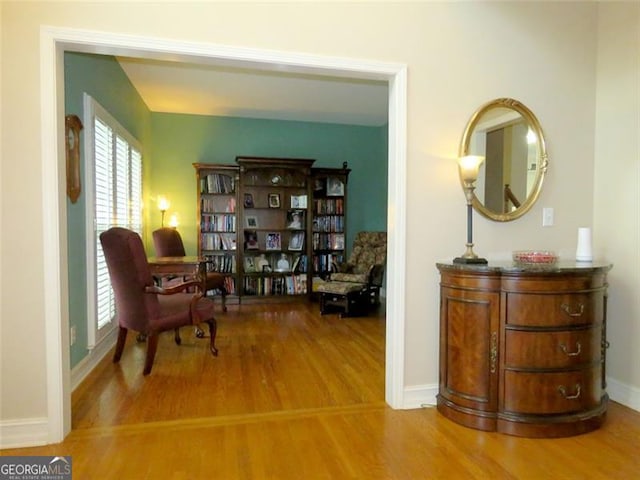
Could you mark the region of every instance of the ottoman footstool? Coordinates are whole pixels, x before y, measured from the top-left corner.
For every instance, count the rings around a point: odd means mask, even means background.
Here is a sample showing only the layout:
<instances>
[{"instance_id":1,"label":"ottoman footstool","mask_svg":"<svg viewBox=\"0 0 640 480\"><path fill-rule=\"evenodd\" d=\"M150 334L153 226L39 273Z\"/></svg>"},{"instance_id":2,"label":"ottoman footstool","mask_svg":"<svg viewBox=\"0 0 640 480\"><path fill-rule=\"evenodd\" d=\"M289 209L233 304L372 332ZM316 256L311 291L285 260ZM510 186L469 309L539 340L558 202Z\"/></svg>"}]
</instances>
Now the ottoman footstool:
<instances>
[{"instance_id":1,"label":"ottoman footstool","mask_svg":"<svg viewBox=\"0 0 640 480\"><path fill-rule=\"evenodd\" d=\"M341 316L346 316L359 315L365 313L369 302L366 293L366 285L362 284L347 282L337 282L333 281L323 283L318 289L320 296L320 310L321 314L325 314L337 309L342 311Z\"/></svg>"}]
</instances>

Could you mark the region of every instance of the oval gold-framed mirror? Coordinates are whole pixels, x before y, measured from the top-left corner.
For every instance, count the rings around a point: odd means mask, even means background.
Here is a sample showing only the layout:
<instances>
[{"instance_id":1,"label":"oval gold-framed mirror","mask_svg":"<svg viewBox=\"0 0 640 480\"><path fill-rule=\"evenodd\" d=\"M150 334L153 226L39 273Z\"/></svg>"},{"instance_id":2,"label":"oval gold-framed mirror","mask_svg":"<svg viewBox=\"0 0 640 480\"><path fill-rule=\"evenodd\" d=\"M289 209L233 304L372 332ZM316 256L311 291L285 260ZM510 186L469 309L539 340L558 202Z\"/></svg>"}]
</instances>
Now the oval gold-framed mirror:
<instances>
[{"instance_id":1,"label":"oval gold-framed mirror","mask_svg":"<svg viewBox=\"0 0 640 480\"><path fill-rule=\"evenodd\" d=\"M465 129L460 146L460 156L477 155L485 157L476 182L473 201L473 208L484 216L496 221L510 221L520 217L528 212L539 196L548 165L548 160L543 132L539 122L531 110L518 101L510 98L499 98L482 105L471 117Z\"/></svg>"}]
</instances>

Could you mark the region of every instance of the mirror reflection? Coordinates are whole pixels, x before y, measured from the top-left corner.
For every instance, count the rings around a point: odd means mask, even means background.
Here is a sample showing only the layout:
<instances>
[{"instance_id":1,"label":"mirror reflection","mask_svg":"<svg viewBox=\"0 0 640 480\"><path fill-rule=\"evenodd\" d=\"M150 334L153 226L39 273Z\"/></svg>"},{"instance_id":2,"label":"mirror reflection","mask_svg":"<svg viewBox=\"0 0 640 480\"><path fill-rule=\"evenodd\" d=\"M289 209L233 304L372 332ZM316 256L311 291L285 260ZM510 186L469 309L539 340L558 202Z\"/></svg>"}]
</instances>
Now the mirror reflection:
<instances>
[{"instance_id":1,"label":"mirror reflection","mask_svg":"<svg viewBox=\"0 0 640 480\"><path fill-rule=\"evenodd\" d=\"M543 135L539 124L533 113L516 100L504 98L492 101L480 108L473 116L466 128L461 147L460 155L480 155L486 157L478 176L473 204L475 209L489 218L500 221L514 220L531 208L538 196L547 166L547 160Z\"/></svg>"}]
</instances>

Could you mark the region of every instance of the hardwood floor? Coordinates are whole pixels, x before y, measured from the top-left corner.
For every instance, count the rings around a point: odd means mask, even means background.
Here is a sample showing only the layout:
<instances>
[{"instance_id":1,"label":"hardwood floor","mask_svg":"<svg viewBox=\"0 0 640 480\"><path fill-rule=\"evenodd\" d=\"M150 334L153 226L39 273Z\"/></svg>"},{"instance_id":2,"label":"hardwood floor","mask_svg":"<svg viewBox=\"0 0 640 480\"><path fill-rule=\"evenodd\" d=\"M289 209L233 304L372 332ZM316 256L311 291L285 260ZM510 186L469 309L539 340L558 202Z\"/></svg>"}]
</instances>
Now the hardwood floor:
<instances>
[{"instance_id":1,"label":"hardwood floor","mask_svg":"<svg viewBox=\"0 0 640 480\"><path fill-rule=\"evenodd\" d=\"M184 328L182 346L176 346L170 333L161 338L153 370L147 378L142 375L144 344L136 344L132 334L120 364L114 365L107 357L72 395L73 431L61 444L32 448L3 450L1 455L72 455L74 479L427 479L632 479L640 476L640 413L612 402L604 428L584 435L559 439L526 439L468 429L445 419L434 408L394 411L384 404L384 318L380 316L342 319L335 315L319 316L317 303L259 306L229 306L229 312L219 315L218 358L211 357L206 342Z\"/></svg>"}]
</instances>

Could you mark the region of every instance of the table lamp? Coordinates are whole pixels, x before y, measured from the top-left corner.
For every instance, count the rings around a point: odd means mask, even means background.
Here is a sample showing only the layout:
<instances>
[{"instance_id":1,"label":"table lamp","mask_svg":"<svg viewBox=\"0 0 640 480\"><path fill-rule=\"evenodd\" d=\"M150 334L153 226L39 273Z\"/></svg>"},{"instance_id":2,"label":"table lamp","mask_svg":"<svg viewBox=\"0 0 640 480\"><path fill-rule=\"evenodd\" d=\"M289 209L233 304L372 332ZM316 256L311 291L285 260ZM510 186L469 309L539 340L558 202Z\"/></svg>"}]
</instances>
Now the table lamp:
<instances>
[{"instance_id":1,"label":"table lamp","mask_svg":"<svg viewBox=\"0 0 640 480\"><path fill-rule=\"evenodd\" d=\"M165 214L169 207L170 203L165 196L161 196L159 197L158 198L158 207L161 212L162 217L161 218L161 227L164 227L164 220Z\"/></svg>"},{"instance_id":2,"label":"table lamp","mask_svg":"<svg viewBox=\"0 0 640 480\"><path fill-rule=\"evenodd\" d=\"M169 222L169 226L172 228L177 229L177 228L179 224L178 219L178 217L176 213L175 213L171 215Z\"/></svg>"},{"instance_id":3,"label":"table lamp","mask_svg":"<svg viewBox=\"0 0 640 480\"><path fill-rule=\"evenodd\" d=\"M475 188L474 184L477 179L480 166L484 160L483 156L469 155L458 159L459 170L462 181L466 199L467 207L467 236L466 251L462 256L454 258L453 263L458 264L487 264L487 260L483 258L478 257L473 251L472 205L473 201Z\"/></svg>"}]
</instances>

